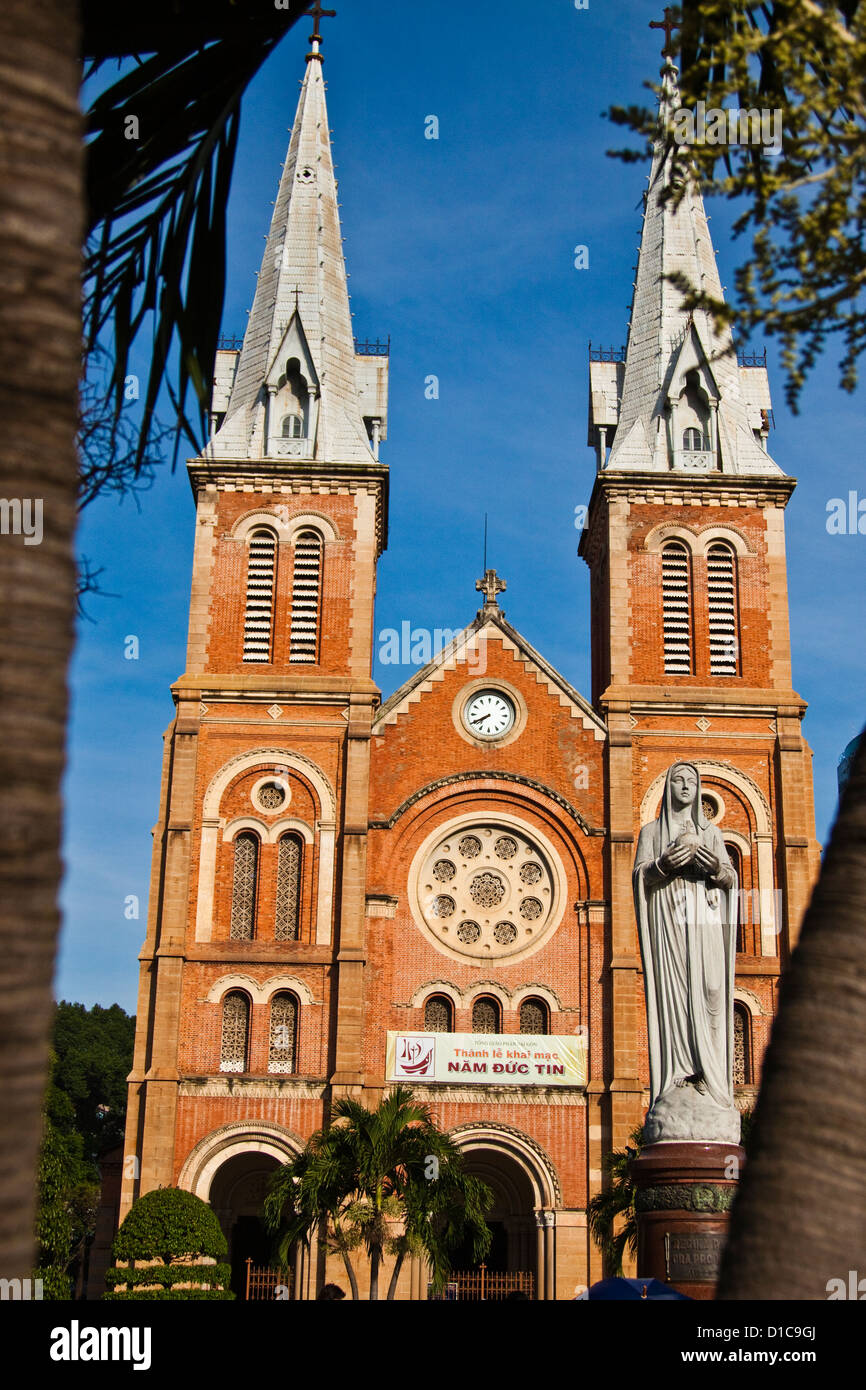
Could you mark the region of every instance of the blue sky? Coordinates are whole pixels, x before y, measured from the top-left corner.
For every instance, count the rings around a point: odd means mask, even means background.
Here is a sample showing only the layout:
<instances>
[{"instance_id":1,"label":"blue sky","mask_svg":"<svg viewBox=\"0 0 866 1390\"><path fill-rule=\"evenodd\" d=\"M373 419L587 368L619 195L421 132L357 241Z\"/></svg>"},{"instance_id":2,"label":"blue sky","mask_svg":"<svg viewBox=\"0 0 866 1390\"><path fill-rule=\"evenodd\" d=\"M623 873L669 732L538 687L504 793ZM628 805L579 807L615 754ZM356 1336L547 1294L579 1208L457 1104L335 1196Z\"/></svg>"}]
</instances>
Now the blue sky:
<instances>
[{"instance_id":1,"label":"blue sky","mask_svg":"<svg viewBox=\"0 0 866 1390\"><path fill-rule=\"evenodd\" d=\"M390 540L380 565L376 628L462 628L478 608L484 512L489 514L489 558L509 583L501 601L510 621L587 696L590 689L588 571L577 555L574 507L589 501L595 459L586 445L587 343L624 343L646 168L605 157L629 138L602 116L609 104L641 102L659 67L659 36L647 28L661 6L627 0L575 9L574 0L477 0L473 6L398 6L391 0L336 0L338 19L323 21L326 80L356 335L391 338L389 438L381 453L391 469ZM66 791L64 927L56 984L58 997L136 1008L137 955L144 937L153 826L157 816L163 733L174 713L168 685L183 672L194 525L192 494L182 465L164 469L140 501L98 500L84 514L77 550L104 569L100 583L114 597L90 598L72 670L72 723ZM776 426L770 452L800 483L786 512L794 684L810 705L805 728L814 756L818 838L825 843L836 807L836 762L864 719L863 536L827 534L827 501L865 490L862 465L863 391L849 397L837 388L836 352L830 348L804 391L799 417L787 412L774 345L768 342ZM257 78L245 102L229 214L229 272L223 331L243 333L303 71L309 26L305 20L292 31ZM730 240L731 207L707 204L724 285L748 248ZM413 668L377 664L374 673L386 697ZM440 379L439 400L425 400L424 382L433 373ZM589 247L589 270L574 270L574 247ZM439 118L439 140L424 139L427 116ZM128 635L139 638L139 660L123 657ZM125 901L138 897L139 919L125 917Z\"/></svg>"}]
</instances>

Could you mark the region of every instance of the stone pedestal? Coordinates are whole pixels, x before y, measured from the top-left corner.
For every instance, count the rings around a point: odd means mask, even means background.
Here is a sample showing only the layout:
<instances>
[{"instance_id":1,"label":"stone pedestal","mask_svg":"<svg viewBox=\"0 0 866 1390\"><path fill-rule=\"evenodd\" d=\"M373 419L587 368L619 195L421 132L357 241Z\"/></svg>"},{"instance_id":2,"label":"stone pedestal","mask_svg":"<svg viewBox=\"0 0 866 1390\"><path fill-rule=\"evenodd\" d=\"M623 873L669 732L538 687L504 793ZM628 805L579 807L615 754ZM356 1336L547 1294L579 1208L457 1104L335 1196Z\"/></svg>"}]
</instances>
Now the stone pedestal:
<instances>
[{"instance_id":1,"label":"stone pedestal","mask_svg":"<svg viewBox=\"0 0 866 1390\"><path fill-rule=\"evenodd\" d=\"M713 1299L722 1253L727 1236L729 1213L745 1158L744 1151L739 1145L696 1141L670 1141L650 1144L628 1165L636 1188L635 1202L638 1228L637 1274L672 1284L677 1290L696 1299Z\"/></svg>"}]
</instances>

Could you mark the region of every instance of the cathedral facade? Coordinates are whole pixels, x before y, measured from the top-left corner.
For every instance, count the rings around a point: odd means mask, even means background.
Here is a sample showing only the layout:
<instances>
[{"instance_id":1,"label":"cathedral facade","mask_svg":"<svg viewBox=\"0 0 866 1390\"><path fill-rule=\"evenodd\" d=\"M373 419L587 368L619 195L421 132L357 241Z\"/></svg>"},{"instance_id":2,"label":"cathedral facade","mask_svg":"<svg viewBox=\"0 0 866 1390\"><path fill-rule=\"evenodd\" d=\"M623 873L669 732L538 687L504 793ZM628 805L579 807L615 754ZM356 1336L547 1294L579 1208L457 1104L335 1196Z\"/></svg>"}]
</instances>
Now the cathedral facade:
<instances>
[{"instance_id":1,"label":"cathedral facade","mask_svg":"<svg viewBox=\"0 0 866 1390\"><path fill-rule=\"evenodd\" d=\"M628 340L624 350L592 353L588 429L597 471L580 546L592 589L592 694L585 699L507 622L503 581L491 570L479 579L464 631L383 703L372 677L376 564L387 542L388 466L378 457L388 426L388 355L353 338L318 40L313 40L243 347L218 352L209 445L189 465L196 524L186 671L172 687L176 715L167 731L129 1098L121 1218L141 1193L177 1184L210 1201L224 1226L240 1293L246 1261L263 1266L268 1252L258 1213L267 1180L325 1122L332 1100L348 1094L373 1107L398 1079L410 1083L496 1194L487 1272L522 1275L537 1299L567 1299L603 1272L587 1223L587 1203L602 1187L605 1155L626 1146L646 1111L649 1081L642 977L632 895L632 868L639 827L656 816L667 767L681 757L700 768L704 816L719 827L738 877L734 1079L740 1108L752 1106L783 970L819 867L803 700L792 690L783 513L795 485L768 453L771 407L765 364L741 357L703 311L688 313L666 275L675 270L722 297L701 196L690 188L676 207L662 199L672 164L660 141L650 174ZM310 1299L343 1269L315 1244L295 1260L292 1296ZM426 1298L425 1270L407 1261L397 1297ZM675 101L675 69L666 66L664 100Z\"/></svg>"}]
</instances>

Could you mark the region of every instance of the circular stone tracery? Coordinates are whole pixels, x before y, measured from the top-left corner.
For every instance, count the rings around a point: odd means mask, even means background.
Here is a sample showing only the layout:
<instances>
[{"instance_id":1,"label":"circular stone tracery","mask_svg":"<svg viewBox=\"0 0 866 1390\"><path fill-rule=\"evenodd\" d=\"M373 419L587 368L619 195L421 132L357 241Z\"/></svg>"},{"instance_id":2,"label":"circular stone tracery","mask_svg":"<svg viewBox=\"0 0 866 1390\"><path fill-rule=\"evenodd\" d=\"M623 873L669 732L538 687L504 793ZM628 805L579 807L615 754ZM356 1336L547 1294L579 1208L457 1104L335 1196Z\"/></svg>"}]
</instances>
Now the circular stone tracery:
<instances>
[{"instance_id":1,"label":"circular stone tracery","mask_svg":"<svg viewBox=\"0 0 866 1390\"><path fill-rule=\"evenodd\" d=\"M260 808L266 811L274 811L282 807L286 801L286 793L283 787L274 782L267 782L257 788L254 799Z\"/></svg>"},{"instance_id":2,"label":"circular stone tracery","mask_svg":"<svg viewBox=\"0 0 866 1390\"><path fill-rule=\"evenodd\" d=\"M449 882L454 878L455 870L454 864L448 860L441 859L434 863L432 872L434 877L441 882Z\"/></svg>"},{"instance_id":3,"label":"circular stone tracery","mask_svg":"<svg viewBox=\"0 0 866 1390\"><path fill-rule=\"evenodd\" d=\"M554 915L559 883L548 855L530 835L513 827L492 824L452 830L427 843L426 851L412 874L416 910L431 935L451 952L473 959L508 958L541 944Z\"/></svg>"}]
</instances>

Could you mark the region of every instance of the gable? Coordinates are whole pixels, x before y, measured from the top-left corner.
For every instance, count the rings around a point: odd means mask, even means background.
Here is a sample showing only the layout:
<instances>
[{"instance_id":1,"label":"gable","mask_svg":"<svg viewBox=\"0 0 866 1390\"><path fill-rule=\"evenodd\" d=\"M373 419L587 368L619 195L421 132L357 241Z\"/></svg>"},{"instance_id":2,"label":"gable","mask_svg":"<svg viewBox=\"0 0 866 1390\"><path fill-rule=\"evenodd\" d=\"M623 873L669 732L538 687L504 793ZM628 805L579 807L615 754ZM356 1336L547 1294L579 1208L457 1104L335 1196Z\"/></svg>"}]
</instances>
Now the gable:
<instances>
[{"instance_id":1,"label":"gable","mask_svg":"<svg viewBox=\"0 0 866 1390\"><path fill-rule=\"evenodd\" d=\"M606 739L606 726L586 700L512 628L501 619L471 624L414 676L405 683L381 706L373 725L374 736L383 734L388 726L395 724L458 667L465 667L469 679L481 678L486 674L489 657L495 647L499 647L521 665L529 678L542 688L590 732L595 741L602 742Z\"/></svg>"}]
</instances>

